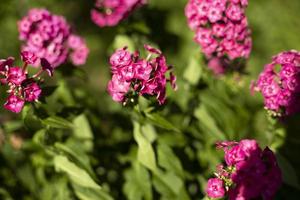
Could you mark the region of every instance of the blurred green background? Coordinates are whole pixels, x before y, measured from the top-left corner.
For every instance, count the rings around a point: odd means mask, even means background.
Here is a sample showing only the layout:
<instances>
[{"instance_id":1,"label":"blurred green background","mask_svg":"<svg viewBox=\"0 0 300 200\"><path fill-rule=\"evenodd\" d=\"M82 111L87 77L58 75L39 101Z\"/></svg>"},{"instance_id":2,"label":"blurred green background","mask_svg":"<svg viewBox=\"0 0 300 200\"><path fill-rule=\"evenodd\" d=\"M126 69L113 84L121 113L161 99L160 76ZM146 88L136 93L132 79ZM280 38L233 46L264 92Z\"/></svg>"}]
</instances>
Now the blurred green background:
<instances>
[{"instance_id":1,"label":"blurred green background","mask_svg":"<svg viewBox=\"0 0 300 200\"><path fill-rule=\"evenodd\" d=\"M92 135L92 147L81 151L80 141L66 142L71 141L73 136L64 131L56 129L45 139L48 147L44 149L34 144L39 136L36 132L39 128L25 127L19 122L25 117L13 115L0 108L0 186L0 199L94 199L93 197L80 198L78 194L89 193L69 184L69 180L60 177L54 169L52 161L44 151L57 141L70 146L79 151L77 155L82 156L83 163L88 163L88 173L103 186L105 191L116 199L202 199L205 181L211 174L222 155L214 149L213 143L217 140L228 139L257 138L262 146L271 146L277 153L280 164L283 169L285 182L276 199L299 199L300 193L298 179L300 175L300 161L298 157L300 150L300 136L299 115L278 124L267 118L263 108L262 98L258 95L250 96L249 91L250 80L255 80L265 64L270 62L272 56L282 51L293 49L300 50L300 0L249 0L247 15L252 32L253 48L247 67L247 73L237 85L231 77L218 80L212 76L201 61L200 49L193 41L193 33L188 29L184 12L185 0L150 0L148 5L138 10L116 27L108 28L98 28L90 19L90 11L94 2L89 0L2 0L0 3L0 58L11 56L18 57L21 43L18 39L17 22L32 7L43 7L56 14L64 15L77 33L85 38L90 49L90 55L86 65L76 70L69 63L59 68L52 85L59 85L59 92L47 100L49 106L46 110L50 113L72 120L81 113L85 113L89 122ZM154 43L162 49L170 64L174 65L178 78L179 90L175 93L169 92L169 100L168 107L160 113L183 131L180 135L158 128L156 128L157 136L153 145L157 152L160 144L167 144L181 164L179 168L185 173L181 178L185 188L182 196L165 195L166 191L161 188L154 177L150 184L154 184L153 195L141 192L150 185L145 184L142 188L136 187L151 179L149 173L135 162L136 144L132 135L132 127L127 109L113 102L106 91L106 85L110 77L108 59L113 50L125 44L142 49L142 43ZM73 111L63 113L65 106ZM17 145L20 141L25 147L21 148ZM105 199L98 195L95 199ZM0 99L4 102L4 95ZM66 97L70 94L73 98ZM5 94L2 88L1 94ZM165 171L171 170L165 167Z\"/></svg>"}]
</instances>

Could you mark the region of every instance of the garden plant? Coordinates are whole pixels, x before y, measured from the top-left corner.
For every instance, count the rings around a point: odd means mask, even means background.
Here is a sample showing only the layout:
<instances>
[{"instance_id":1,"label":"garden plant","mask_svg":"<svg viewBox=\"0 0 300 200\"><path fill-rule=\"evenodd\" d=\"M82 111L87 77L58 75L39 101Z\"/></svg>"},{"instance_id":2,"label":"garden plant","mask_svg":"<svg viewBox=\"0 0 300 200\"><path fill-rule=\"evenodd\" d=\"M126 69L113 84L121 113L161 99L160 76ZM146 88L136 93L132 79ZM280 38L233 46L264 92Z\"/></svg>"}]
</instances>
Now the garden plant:
<instances>
[{"instance_id":1,"label":"garden plant","mask_svg":"<svg viewBox=\"0 0 300 200\"><path fill-rule=\"evenodd\" d=\"M300 0L260 0L9 0L1 0L0 8L0 200L202 200L297 200L300 196L300 157Z\"/></svg>"}]
</instances>

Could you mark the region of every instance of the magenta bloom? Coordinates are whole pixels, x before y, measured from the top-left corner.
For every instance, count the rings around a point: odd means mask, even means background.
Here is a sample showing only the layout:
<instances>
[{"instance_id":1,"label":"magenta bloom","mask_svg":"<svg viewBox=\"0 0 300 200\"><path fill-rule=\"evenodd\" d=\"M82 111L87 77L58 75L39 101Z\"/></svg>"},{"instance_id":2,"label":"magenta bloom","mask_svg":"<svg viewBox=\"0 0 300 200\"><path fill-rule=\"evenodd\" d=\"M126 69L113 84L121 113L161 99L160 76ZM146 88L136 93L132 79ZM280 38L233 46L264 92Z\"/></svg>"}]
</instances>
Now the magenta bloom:
<instances>
[{"instance_id":1,"label":"magenta bloom","mask_svg":"<svg viewBox=\"0 0 300 200\"><path fill-rule=\"evenodd\" d=\"M272 200L282 183L281 171L277 163L274 153L267 147L263 150L260 148L255 140L250 140L246 139L239 142L226 141L217 143L217 148L224 148L226 165L219 165L215 174L218 178L212 179L215 181L208 180L207 195L212 198L219 198L224 196L222 188L229 188L226 192L230 200L242 199L245 200L257 199L264 198L262 199Z\"/></svg>"},{"instance_id":2,"label":"magenta bloom","mask_svg":"<svg viewBox=\"0 0 300 200\"><path fill-rule=\"evenodd\" d=\"M254 86L254 90L262 93L265 103L265 108L271 111L271 114L278 116L285 116L294 114L300 110L299 99L300 101L300 69L299 71L300 63L300 52L292 50L291 51L283 52L273 57L272 62L266 65L263 71L260 75L257 81Z\"/></svg>"},{"instance_id":3,"label":"magenta bloom","mask_svg":"<svg viewBox=\"0 0 300 200\"><path fill-rule=\"evenodd\" d=\"M208 197L213 198L221 198L225 196L225 193L224 184L222 180L218 178L213 178L209 179L207 184L206 191Z\"/></svg>"},{"instance_id":4,"label":"magenta bloom","mask_svg":"<svg viewBox=\"0 0 300 200\"><path fill-rule=\"evenodd\" d=\"M32 102L37 101L41 95L42 91L39 85L39 80L35 80L45 71L52 75L53 69L48 61L44 58L41 59L41 63L42 65L39 71L35 75L31 76L28 75L27 68L28 64L34 64L37 59L36 55L34 53L25 51L26 52L21 52L21 57L24 64L22 68L14 66L14 58L10 57L7 59L0 60L0 80L1 84L6 85L9 89L6 91L10 94L4 106L4 108L13 112L17 113L21 112L24 106L25 102ZM35 16L34 19L38 18L38 16Z\"/></svg>"},{"instance_id":5,"label":"magenta bloom","mask_svg":"<svg viewBox=\"0 0 300 200\"><path fill-rule=\"evenodd\" d=\"M95 4L95 8L91 10L91 18L94 23L100 27L113 26L115 26L127 17L134 9L143 5L146 3L146 0L96 0Z\"/></svg>"},{"instance_id":6,"label":"magenta bloom","mask_svg":"<svg viewBox=\"0 0 300 200\"><path fill-rule=\"evenodd\" d=\"M129 51L125 50L127 49L125 46L125 48L117 50L110 58L110 62L111 66L113 66L117 68L120 67L129 65L132 61L132 55Z\"/></svg>"},{"instance_id":7,"label":"magenta bloom","mask_svg":"<svg viewBox=\"0 0 300 200\"><path fill-rule=\"evenodd\" d=\"M166 97L166 83L169 81L173 89L176 89L176 78L174 74L170 71L170 76L167 80L166 73L172 69L168 66L165 58L160 51L148 45L145 45L145 49L148 51L149 55L147 59L140 58L138 51L133 54L128 51L126 47L116 50L114 54L110 57L110 61L111 69L113 74L112 79L108 84L108 92L112 97L114 101L119 102L123 102L125 105L129 99L130 101L138 95L151 96L155 96L159 104L164 104Z\"/></svg>"},{"instance_id":8,"label":"magenta bloom","mask_svg":"<svg viewBox=\"0 0 300 200\"><path fill-rule=\"evenodd\" d=\"M19 67L10 67L8 71L7 77L7 81L10 83L17 85L19 85L26 79L26 75L24 71Z\"/></svg>"},{"instance_id":9,"label":"magenta bloom","mask_svg":"<svg viewBox=\"0 0 300 200\"><path fill-rule=\"evenodd\" d=\"M57 67L67 61L68 55L71 61L75 65L80 65L85 64L89 51L84 40L80 37L73 34L69 25L66 21L64 17L52 14L45 9L31 9L28 13L28 15L24 17L18 22L19 36L20 40L25 41L21 49L27 54L22 56L22 60L27 59L28 64L34 64L34 66L39 66L39 60L35 60L34 58L30 58L30 53L35 55L39 58L46 58L53 67ZM74 42L74 36L78 40Z\"/></svg>"},{"instance_id":10,"label":"magenta bloom","mask_svg":"<svg viewBox=\"0 0 300 200\"><path fill-rule=\"evenodd\" d=\"M252 43L248 26L247 19L245 16L245 9L248 4L248 0L238 1L240 0L189 0L189 1L185 9L185 14L188 20L189 27L195 32L195 40L201 47L208 61L208 66L215 74L219 75L225 73L226 70L230 70L239 68L242 66L236 66L236 62L232 67L234 61L237 59L247 59L249 56L251 51Z\"/></svg>"},{"instance_id":11,"label":"magenta bloom","mask_svg":"<svg viewBox=\"0 0 300 200\"><path fill-rule=\"evenodd\" d=\"M19 97L14 95L15 94L13 94L9 96L5 104L4 103L4 108L11 111L15 113L19 113L23 109L25 101Z\"/></svg>"},{"instance_id":12,"label":"magenta bloom","mask_svg":"<svg viewBox=\"0 0 300 200\"><path fill-rule=\"evenodd\" d=\"M25 100L29 102L33 102L38 100L40 96L42 91L38 84L34 82L35 83L32 83L28 85L23 89L24 95Z\"/></svg>"},{"instance_id":13,"label":"magenta bloom","mask_svg":"<svg viewBox=\"0 0 300 200\"><path fill-rule=\"evenodd\" d=\"M24 52L21 52L21 57L22 61L29 65L31 65L35 64L38 59L36 55L34 53L26 51L22 51Z\"/></svg>"}]
</instances>

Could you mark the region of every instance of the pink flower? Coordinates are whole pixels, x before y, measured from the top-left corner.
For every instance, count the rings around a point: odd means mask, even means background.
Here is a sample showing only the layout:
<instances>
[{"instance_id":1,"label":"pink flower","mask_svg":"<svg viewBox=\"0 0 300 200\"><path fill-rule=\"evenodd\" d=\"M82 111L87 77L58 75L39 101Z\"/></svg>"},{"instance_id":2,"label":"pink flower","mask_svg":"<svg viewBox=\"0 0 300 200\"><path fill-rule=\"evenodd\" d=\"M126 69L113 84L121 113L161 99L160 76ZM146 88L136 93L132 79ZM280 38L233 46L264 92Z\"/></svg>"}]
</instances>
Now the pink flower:
<instances>
[{"instance_id":1,"label":"pink flower","mask_svg":"<svg viewBox=\"0 0 300 200\"><path fill-rule=\"evenodd\" d=\"M12 67L12 66L14 62L14 58L12 57L10 57L6 59L1 59L0 62L0 73L3 72L8 71L9 68Z\"/></svg>"},{"instance_id":2,"label":"pink flower","mask_svg":"<svg viewBox=\"0 0 300 200\"><path fill-rule=\"evenodd\" d=\"M25 73L21 68L17 67L10 67L8 71L8 74L7 81L16 85L20 85L26 78L26 74Z\"/></svg>"},{"instance_id":3,"label":"pink flower","mask_svg":"<svg viewBox=\"0 0 300 200\"><path fill-rule=\"evenodd\" d=\"M292 51L283 52L273 57L273 62L266 65L263 71L260 75L254 87L256 91L261 92L264 98L265 106L268 110L270 110L274 112L276 116L289 115L293 114L299 111L300 108L293 103L300 100L300 71L298 66L300 62L300 53L296 51L292 50ZM276 65L280 67L278 71L274 69Z\"/></svg>"},{"instance_id":4,"label":"pink flower","mask_svg":"<svg viewBox=\"0 0 300 200\"><path fill-rule=\"evenodd\" d=\"M255 140L244 139L239 142L230 141L220 142L217 143L217 148L224 148L226 165L221 164L217 166L217 170L215 174L218 178L209 179L208 184L206 189L208 197L213 198L221 198L228 194L229 200L235 200L266 199L270 200L273 199L276 193L282 184L281 171L278 166L276 158L273 152L268 148L266 148L262 151ZM224 189L226 183L226 192Z\"/></svg>"},{"instance_id":5,"label":"pink flower","mask_svg":"<svg viewBox=\"0 0 300 200\"><path fill-rule=\"evenodd\" d=\"M149 79L152 71L153 70L152 67L149 62L148 62L144 60L140 60L133 64L133 66L135 73L134 77L137 79L143 80L146 81Z\"/></svg>"},{"instance_id":6,"label":"pink flower","mask_svg":"<svg viewBox=\"0 0 300 200\"><path fill-rule=\"evenodd\" d=\"M14 95L15 94L13 94L9 96L5 104L4 103L4 108L15 113L18 113L22 111L25 101L19 97Z\"/></svg>"},{"instance_id":7,"label":"pink flower","mask_svg":"<svg viewBox=\"0 0 300 200\"><path fill-rule=\"evenodd\" d=\"M234 21L240 21L243 17L243 12L240 6L233 4L229 5L229 6L226 11L226 16L230 19Z\"/></svg>"},{"instance_id":8,"label":"pink flower","mask_svg":"<svg viewBox=\"0 0 300 200\"><path fill-rule=\"evenodd\" d=\"M36 101L38 100L40 96L42 91L38 84L34 82L28 85L23 89L25 101L32 102Z\"/></svg>"},{"instance_id":9,"label":"pink flower","mask_svg":"<svg viewBox=\"0 0 300 200\"><path fill-rule=\"evenodd\" d=\"M110 58L110 63L113 75L111 80L108 84L108 92L112 97L114 101L126 103L129 98L134 99L138 95L155 96L157 100L160 105L165 103L166 97L166 83L169 81L173 89L176 89L176 78L174 74L170 72L170 76L168 80L166 77L166 73L171 70L171 67L167 66L166 59L162 54L161 51L148 45L144 45L145 50L149 53L147 59L139 58L139 52L132 53L128 51L126 47L119 49L114 52ZM155 57L151 59L152 55Z\"/></svg>"},{"instance_id":10,"label":"pink flower","mask_svg":"<svg viewBox=\"0 0 300 200\"><path fill-rule=\"evenodd\" d=\"M219 58L215 58L211 59L208 63L208 67L215 73L213 74L220 75L224 74L224 67Z\"/></svg>"},{"instance_id":11,"label":"pink flower","mask_svg":"<svg viewBox=\"0 0 300 200\"><path fill-rule=\"evenodd\" d=\"M34 53L26 51L22 51L21 53L21 57L22 61L29 65L30 64L34 64L38 59L36 55Z\"/></svg>"},{"instance_id":12,"label":"pink flower","mask_svg":"<svg viewBox=\"0 0 300 200\"><path fill-rule=\"evenodd\" d=\"M212 66L212 63L217 64L214 60L211 64L210 61L215 58L219 59L221 63L226 63L226 65L220 65L223 69L213 70L218 75L223 74L227 71L234 70L242 70L244 66L243 62L239 62L238 67L235 61L238 59L247 59L250 54L252 46L252 41L250 36L250 32L245 14L245 7L249 4L247 0L203 0L189 0L188 4L186 5L185 12L190 27L195 33L194 39L201 47L202 52L205 54L208 63ZM214 67L210 68L214 69Z\"/></svg>"},{"instance_id":13,"label":"pink flower","mask_svg":"<svg viewBox=\"0 0 300 200\"><path fill-rule=\"evenodd\" d=\"M70 54L70 58L73 64L76 66L84 65L86 62L87 58L89 54L89 50L88 47L84 46L83 46L79 48L78 48Z\"/></svg>"},{"instance_id":14,"label":"pink flower","mask_svg":"<svg viewBox=\"0 0 300 200\"><path fill-rule=\"evenodd\" d=\"M218 178L211 178L210 180L209 178L206 189L206 194L207 192L208 197L213 198L221 198L225 196L225 192L224 185L223 181Z\"/></svg>"},{"instance_id":15,"label":"pink flower","mask_svg":"<svg viewBox=\"0 0 300 200\"><path fill-rule=\"evenodd\" d=\"M129 91L130 87L130 82L128 82L119 78L117 75L113 75L112 79L108 84L108 91L109 93L112 97L114 101L118 102L122 102L124 99L127 92Z\"/></svg>"},{"instance_id":16,"label":"pink flower","mask_svg":"<svg viewBox=\"0 0 300 200\"><path fill-rule=\"evenodd\" d=\"M4 106L4 108L13 112L18 113L23 109L25 102L33 102L38 100L42 92L37 80L44 70L47 70L44 68L50 68L51 66L46 59L42 58L41 62L43 66L40 69L36 74L32 76L28 75L27 70L27 65L30 63L34 63L37 59L34 53L28 52L22 52L21 57L24 63L22 68L14 66L14 58L10 57L7 59L0 59L0 83L10 88L6 91L10 94Z\"/></svg>"},{"instance_id":17,"label":"pink flower","mask_svg":"<svg viewBox=\"0 0 300 200\"><path fill-rule=\"evenodd\" d=\"M222 15L223 10L221 8L217 7L210 7L208 11L208 18L211 23L214 23L222 19L223 16Z\"/></svg>"},{"instance_id":18,"label":"pink flower","mask_svg":"<svg viewBox=\"0 0 300 200\"><path fill-rule=\"evenodd\" d=\"M116 65L116 67L120 67L129 65L132 61L132 55L129 51L125 50L128 48L126 47L123 48L118 50L110 57L110 64L115 67Z\"/></svg>"},{"instance_id":19,"label":"pink flower","mask_svg":"<svg viewBox=\"0 0 300 200\"><path fill-rule=\"evenodd\" d=\"M95 4L95 8L91 10L91 19L94 23L100 27L113 26L115 26L123 20L131 13L132 13L134 9L141 6L145 4L147 2L144 0L96 0Z\"/></svg>"},{"instance_id":20,"label":"pink flower","mask_svg":"<svg viewBox=\"0 0 300 200\"><path fill-rule=\"evenodd\" d=\"M87 58L89 51L87 46L82 38L73 34L69 25L66 21L64 17L56 15L51 13L45 9L31 9L26 16L21 19L18 23L19 37L24 43L22 47L22 51L34 54L39 58L45 58L54 68L57 67L65 62L69 56L74 65L80 65L84 64ZM27 63L35 66L39 66L40 62L35 62L29 61L32 63Z\"/></svg>"}]
</instances>

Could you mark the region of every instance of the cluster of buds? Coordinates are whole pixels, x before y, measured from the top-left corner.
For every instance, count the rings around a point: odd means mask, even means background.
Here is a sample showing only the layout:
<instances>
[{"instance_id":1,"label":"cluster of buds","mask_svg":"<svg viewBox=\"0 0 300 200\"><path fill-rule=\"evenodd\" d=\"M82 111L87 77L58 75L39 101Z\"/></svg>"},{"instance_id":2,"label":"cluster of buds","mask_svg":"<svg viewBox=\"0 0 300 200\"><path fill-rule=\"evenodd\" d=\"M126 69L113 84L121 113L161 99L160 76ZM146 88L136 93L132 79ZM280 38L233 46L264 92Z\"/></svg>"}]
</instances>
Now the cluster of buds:
<instances>
[{"instance_id":1,"label":"cluster of buds","mask_svg":"<svg viewBox=\"0 0 300 200\"><path fill-rule=\"evenodd\" d=\"M138 51L132 53L128 51L126 47L118 50L110 57L110 63L113 75L108 84L108 93L112 96L113 100L117 102L121 102L125 105L129 102L135 102L134 100L137 96L141 95L146 96L155 96L158 101L160 105L165 103L166 97L166 83L170 82L173 89L176 90L176 78L171 71L172 67L167 65L165 56L161 52L161 51L152 47L148 45L144 46L148 54L146 59L141 58ZM166 73L170 70L170 75L168 79L166 77Z\"/></svg>"},{"instance_id":2,"label":"cluster of buds","mask_svg":"<svg viewBox=\"0 0 300 200\"><path fill-rule=\"evenodd\" d=\"M209 68L216 74L223 74L229 70L240 70L243 64L240 60L244 60L248 58L251 51L252 43L250 32L245 14L245 9L248 4L248 0L190 0L185 9L185 14L188 19L189 26L195 33L195 40L201 47L208 61Z\"/></svg>"},{"instance_id":3,"label":"cluster of buds","mask_svg":"<svg viewBox=\"0 0 300 200\"><path fill-rule=\"evenodd\" d=\"M144 0L96 0L95 4L95 8L91 10L91 18L94 23L100 27L113 26L115 26L128 16L134 9L141 6L145 4L147 2Z\"/></svg>"},{"instance_id":4,"label":"cluster of buds","mask_svg":"<svg viewBox=\"0 0 300 200\"><path fill-rule=\"evenodd\" d=\"M9 89L7 91L9 95L4 105L4 108L11 111L15 113L21 112L24 106L25 102L33 102L37 101L41 95L42 91L40 87L40 76L43 72L47 72L49 76L53 76L53 68L47 60L43 58L39 59L36 55L30 52L24 51L20 53L22 60L24 63L23 67L14 66L14 58L12 57L5 59L0 60L0 79L1 85L7 85ZM33 76L29 76L27 69L28 65L31 65L37 62L40 59L41 66L40 70Z\"/></svg>"},{"instance_id":5,"label":"cluster of buds","mask_svg":"<svg viewBox=\"0 0 300 200\"><path fill-rule=\"evenodd\" d=\"M62 64L66 62L68 56L74 65L84 65L89 54L89 50L84 40L79 36L73 34L69 25L66 21L64 17L52 14L48 10L44 9L31 9L28 13L28 15L24 17L18 22L19 36L20 40L25 42L21 49L24 51L28 51L34 53L38 57L47 59L50 64L54 67L57 67ZM39 66L41 64L37 61L37 62L32 64L35 66Z\"/></svg>"},{"instance_id":6,"label":"cluster of buds","mask_svg":"<svg viewBox=\"0 0 300 200\"><path fill-rule=\"evenodd\" d=\"M300 103L299 105L300 97L300 52L293 50L289 51L283 52L273 57L272 62L266 65L263 71L260 75L257 81L252 88L256 91L261 92L264 98L265 108L269 111L271 115L276 116L286 116L294 114L300 110Z\"/></svg>"},{"instance_id":7,"label":"cluster of buds","mask_svg":"<svg viewBox=\"0 0 300 200\"><path fill-rule=\"evenodd\" d=\"M246 140L248 139L237 142L223 142L217 143L217 148L221 148L224 149L225 155L225 165L221 164L218 166L215 174L216 178L209 179L206 189L207 197L214 198L222 198L227 195L230 200L234 200L241 199L246 200L257 199L272 200L282 183L281 171L278 166L276 158L273 152L267 147L263 150L260 148L255 140Z\"/></svg>"}]
</instances>

